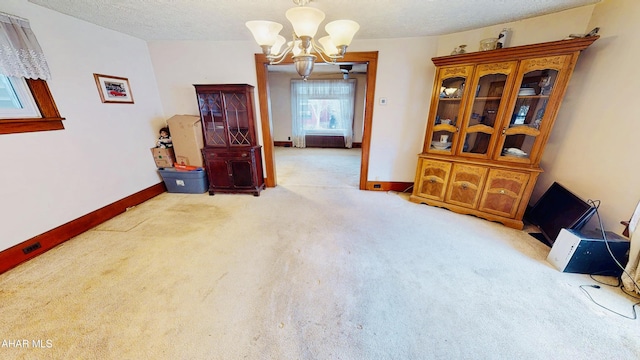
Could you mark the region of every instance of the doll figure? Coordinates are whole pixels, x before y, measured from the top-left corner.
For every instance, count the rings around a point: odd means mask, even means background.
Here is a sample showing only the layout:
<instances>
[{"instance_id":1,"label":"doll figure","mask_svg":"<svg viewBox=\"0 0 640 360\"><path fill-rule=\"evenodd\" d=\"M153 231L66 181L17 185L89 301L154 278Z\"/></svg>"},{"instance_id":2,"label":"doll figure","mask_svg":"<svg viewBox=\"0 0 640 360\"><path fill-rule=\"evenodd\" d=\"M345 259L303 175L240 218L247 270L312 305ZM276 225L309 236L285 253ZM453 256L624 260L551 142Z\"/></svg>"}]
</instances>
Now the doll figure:
<instances>
[{"instance_id":1,"label":"doll figure","mask_svg":"<svg viewBox=\"0 0 640 360\"><path fill-rule=\"evenodd\" d=\"M172 141L168 127L164 127L159 130L160 136L157 142L157 146L155 147L162 148L172 148L173 146Z\"/></svg>"}]
</instances>

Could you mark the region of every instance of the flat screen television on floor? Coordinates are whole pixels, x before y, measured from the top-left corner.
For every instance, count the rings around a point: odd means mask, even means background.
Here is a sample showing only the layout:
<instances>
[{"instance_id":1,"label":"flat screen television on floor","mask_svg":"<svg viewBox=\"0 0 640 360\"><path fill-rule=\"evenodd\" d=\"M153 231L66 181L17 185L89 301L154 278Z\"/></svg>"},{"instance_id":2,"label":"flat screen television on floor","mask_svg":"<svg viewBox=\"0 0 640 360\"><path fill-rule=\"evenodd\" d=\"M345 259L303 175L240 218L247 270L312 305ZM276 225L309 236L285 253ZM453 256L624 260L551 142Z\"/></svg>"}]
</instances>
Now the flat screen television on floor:
<instances>
[{"instance_id":1,"label":"flat screen television on floor","mask_svg":"<svg viewBox=\"0 0 640 360\"><path fill-rule=\"evenodd\" d=\"M528 212L527 220L539 228L546 241L549 245L553 245L562 228L580 230L590 219L595 213L596 207L584 201L555 181Z\"/></svg>"}]
</instances>

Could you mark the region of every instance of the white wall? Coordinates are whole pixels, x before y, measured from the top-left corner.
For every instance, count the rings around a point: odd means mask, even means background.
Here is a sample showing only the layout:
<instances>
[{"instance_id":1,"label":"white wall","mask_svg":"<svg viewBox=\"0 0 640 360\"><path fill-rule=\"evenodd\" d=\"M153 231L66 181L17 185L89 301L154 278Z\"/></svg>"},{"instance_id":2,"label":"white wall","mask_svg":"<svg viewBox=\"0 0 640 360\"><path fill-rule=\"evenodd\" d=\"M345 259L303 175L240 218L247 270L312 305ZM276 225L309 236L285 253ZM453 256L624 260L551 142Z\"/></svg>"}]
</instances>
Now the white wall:
<instances>
[{"instance_id":1,"label":"white wall","mask_svg":"<svg viewBox=\"0 0 640 360\"><path fill-rule=\"evenodd\" d=\"M364 127L364 112L366 104L366 94L367 78L366 74L351 74L350 78L356 79L356 94L355 98L354 119L354 126L353 141L361 144L363 135Z\"/></svg>"},{"instance_id":2,"label":"white wall","mask_svg":"<svg viewBox=\"0 0 640 360\"><path fill-rule=\"evenodd\" d=\"M513 22L496 25L474 30L440 36L438 40L437 56L449 55L457 45L466 44L467 53L479 51L479 44L482 39L496 37L504 27L511 29L507 46L516 46L560 40L571 34L578 34L590 31L590 29L586 30L593 10L594 5L589 5L556 13Z\"/></svg>"},{"instance_id":3,"label":"white wall","mask_svg":"<svg viewBox=\"0 0 640 360\"><path fill-rule=\"evenodd\" d=\"M268 75L271 103L271 116L273 137L274 141L290 141L292 136L291 89L291 79L293 75L283 72L268 71Z\"/></svg>"},{"instance_id":4,"label":"white wall","mask_svg":"<svg viewBox=\"0 0 640 360\"><path fill-rule=\"evenodd\" d=\"M253 42L243 41L231 42L197 41L151 41L148 45L157 80L164 111L169 117L178 114L199 115L194 84L244 84L257 85L254 56L261 49ZM257 91L254 95L256 99L256 114L259 118Z\"/></svg>"},{"instance_id":5,"label":"white wall","mask_svg":"<svg viewBox=\"0 0 640 360\"><path fill-rule=\"evenodd\" d=\"M372 129L368 181L379 181L413 182L417 163L417 154L421 153L435 69L430 60L435 54L437 43L436 37L417 37L411 38L369 40L354 40L348 51L379 51ZM387 100L386 106L379 103L382 97Z\"/></svg>"},{"instance_id":6,"label":"white wall","mask_svg":"<svg viewBox=\"0 0 640 360\"><path fill-rule=\"evenodd\" d=\"M620 233L623 228L618 221L629 219L640 197L638 182L640 171L637 145L640 134L640 121L635 103L638 86L637 79L637 62L640 55L640 22L640 3L636 0L605 0L596 5L586 31L600 26L600 39L582 53L577 65L542 162L545 171L542 175L536 190L540 193L554 181L564 184L585 199L601 200L600 214L604 221L605 229ZM588 225L595 226L595 220Z\"/></svg>"},{"instance_id":7,"label":"white wall","mask_svg":"<svg viewBox=\"0 0 640 360\"><path fill-rule=\"evenodd\" d=\"M8 248L148 187L160 182L149 148L153 147L164 119L146 42L75 19L21 0L2 0L0 11L29 19L49 64L52 76L48 84L64 121L65 130L18 134L0 135L0 152L4 158L2 174L0 178L0 250ZM93 72L129 78L135 104L102 104L93 77Z\"/></svg>"}]
</instances>

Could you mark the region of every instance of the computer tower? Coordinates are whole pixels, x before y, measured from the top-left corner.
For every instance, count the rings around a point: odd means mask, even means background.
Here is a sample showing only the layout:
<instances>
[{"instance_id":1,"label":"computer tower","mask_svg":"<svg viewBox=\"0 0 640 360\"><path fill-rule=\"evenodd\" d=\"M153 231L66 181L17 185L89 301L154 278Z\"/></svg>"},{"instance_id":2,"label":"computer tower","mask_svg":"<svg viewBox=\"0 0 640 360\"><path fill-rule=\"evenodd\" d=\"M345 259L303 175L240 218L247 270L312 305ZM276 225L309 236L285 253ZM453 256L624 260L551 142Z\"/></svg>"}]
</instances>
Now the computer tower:
<instances>
[{"instance_id":1,"label":"computer tower","mask_svg":"<svg viewBox=\"0 0 640 360\"><path fill-rule=\"evenodd\" d=\"M587 230L579 231L575 230L561 229L561 230L552 247L547 259L552 265L562 272L612 276L621 276L623 269L613 260L613 256L622 267L626 266L630 246L630 242L625 238L609 231L605 231L607 241L603 240L601 232L593 230Z\"/></svg>"}]
</instances>

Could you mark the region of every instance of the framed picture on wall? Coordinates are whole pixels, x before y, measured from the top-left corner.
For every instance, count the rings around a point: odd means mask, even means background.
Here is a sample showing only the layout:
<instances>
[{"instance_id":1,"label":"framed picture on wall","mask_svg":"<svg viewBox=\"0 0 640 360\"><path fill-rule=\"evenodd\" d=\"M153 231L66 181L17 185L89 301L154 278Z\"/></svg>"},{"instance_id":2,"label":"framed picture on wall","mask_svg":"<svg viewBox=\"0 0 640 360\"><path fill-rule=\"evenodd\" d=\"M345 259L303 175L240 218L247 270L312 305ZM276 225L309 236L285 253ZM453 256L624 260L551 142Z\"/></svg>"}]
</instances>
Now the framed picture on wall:
<instances>
[{"instance_id":1,"label":"framed picture on wall","mask_svg":"<svg viewBox=\"0 0 640 360\"><path fill-rule=\"evenodd\" d=\"M133 104L134 102L129 83L127 78L99 74L93 73L94 77L100 96L102 103L128 103Z\"/></svg>"}]
</instances>

